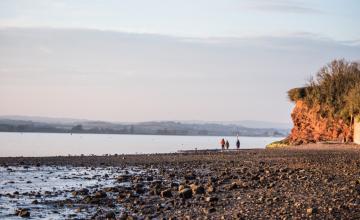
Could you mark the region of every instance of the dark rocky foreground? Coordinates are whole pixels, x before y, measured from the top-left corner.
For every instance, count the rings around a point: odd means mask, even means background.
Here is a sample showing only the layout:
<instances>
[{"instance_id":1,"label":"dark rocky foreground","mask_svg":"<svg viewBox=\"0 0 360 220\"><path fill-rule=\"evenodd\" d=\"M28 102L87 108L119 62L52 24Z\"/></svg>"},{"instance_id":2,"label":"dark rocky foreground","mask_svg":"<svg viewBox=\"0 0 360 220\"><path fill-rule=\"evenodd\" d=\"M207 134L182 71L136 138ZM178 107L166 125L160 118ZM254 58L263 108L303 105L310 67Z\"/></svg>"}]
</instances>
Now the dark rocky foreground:
<instances>
[{"instance_id":1,"label":"dark rocky foreground","mask_svg":"<svg viewBox=\"0 0 360 220\"><path fill-rule=\"evenodd\" d=\"M113 167L124 169L135 167L143 172L134 173L128 172L115 174L115 185L108 187L96 186L92 188L80 188L71 192L72 196L62 200L48 202L49 207L70 206L77 207L79 212L89 212L89 217L103 219L208 219L332 219L360 219L360 148L351 148L332 147L323 149L312 149L306 148L262 150L242 150L238 152L181 154L135 155L65 157L23 158L0 158L2 166L16 165L23 166L43 166L47 165L66 166L71 165L75 166L104 168ZM17 215L31 216L31 210L17 210ZM77 214L66 218L80 218ZM121 206L121 210L113 208Z\"/></svg>"}]
</instances>

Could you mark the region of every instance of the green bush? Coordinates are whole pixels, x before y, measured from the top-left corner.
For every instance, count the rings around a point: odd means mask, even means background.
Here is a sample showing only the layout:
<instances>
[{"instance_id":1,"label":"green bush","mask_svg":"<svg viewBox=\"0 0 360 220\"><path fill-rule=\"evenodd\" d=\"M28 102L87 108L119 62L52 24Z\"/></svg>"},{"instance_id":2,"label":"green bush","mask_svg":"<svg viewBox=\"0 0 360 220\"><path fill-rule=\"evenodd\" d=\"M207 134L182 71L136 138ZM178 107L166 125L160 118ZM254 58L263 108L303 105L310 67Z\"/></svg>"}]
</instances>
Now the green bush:
<instances>
[{"instance_id":1,"label":"green bush","mask_svg":"<svg viewBox=\"0 0 360 220\"><path fill-rule=\"evenodd\" d=\"M359 63L353 62L348 62L344 60L335 60L320 69L315 78L310 80L307 87L293 89L288 92L288 95L291 101L304 100L309 106L320 105L321 107L321 115L325 117L341 118L348 122L352 122L353 118L360 113L360 72Z\"/></svg>"},{"instance_id":2,"label":"green bush","mask_svg":"<svg viewBox=\"0 0 360 220\"><path fill-rule=\"evenodd\" d=\"M301 99L305 98L306 94L306 87L302 87L300 88L295 88L288 91L288 96L290 100L294 102L300 99Z\"/></svg>"}]
</instances>

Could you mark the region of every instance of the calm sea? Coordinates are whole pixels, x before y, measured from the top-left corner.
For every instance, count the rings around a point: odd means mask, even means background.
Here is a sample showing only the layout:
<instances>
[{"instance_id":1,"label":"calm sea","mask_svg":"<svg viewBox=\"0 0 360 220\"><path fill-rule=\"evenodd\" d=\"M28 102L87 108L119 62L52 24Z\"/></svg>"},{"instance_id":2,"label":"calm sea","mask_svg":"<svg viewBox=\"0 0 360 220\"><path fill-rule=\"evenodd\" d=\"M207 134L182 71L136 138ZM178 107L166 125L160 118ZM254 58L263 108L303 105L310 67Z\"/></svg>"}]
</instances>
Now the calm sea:
<instances>
[{"instance_id":1,"label":"calm sea","mask_svg":"<svg viewBox=\"0 0 360 220\"><path fill-rule=\"evenodd\" d=\"M177 152L179 150L208 149L212 149L219 148L219 142L222 137L210 136L170 136L148 135L121 135L99 134L71 134L41 133L14 133L0 132L0 156L46 156L69 155L78 155L82 154L86 155L93 154L97 155L110 154L165 153ZM241 142L241 149L263 148L268 144L274 141L283 139L279 137L239 137ZM225 137L230 143L230 148L235 148L236 137Z\"/></svg>"}]
</instances>

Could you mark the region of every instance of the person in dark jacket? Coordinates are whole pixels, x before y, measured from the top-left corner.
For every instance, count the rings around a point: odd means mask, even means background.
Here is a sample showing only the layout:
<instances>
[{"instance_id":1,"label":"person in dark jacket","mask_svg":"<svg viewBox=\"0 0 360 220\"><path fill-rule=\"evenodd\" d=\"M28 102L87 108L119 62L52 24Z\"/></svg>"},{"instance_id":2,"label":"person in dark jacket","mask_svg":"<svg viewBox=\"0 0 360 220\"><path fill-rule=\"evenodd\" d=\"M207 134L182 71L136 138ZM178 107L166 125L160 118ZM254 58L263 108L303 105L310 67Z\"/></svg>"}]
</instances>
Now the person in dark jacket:
<instances>
[{"instance_id":1,"label":"person in dark jacket","mask_svg":"<svg viewBox=\"0 0 360 220\"><path fill-rule=\"evenodd\" d=\"M240 149L240 142L239 138L237 138L236 145L237 149Z\"/></svg>"},{"instance_id":2,"label":"person in dark jacket","mask_svg":"<svg viewBox=\"0 0 360 220\"><path fill-rule=\"evenodd\" d=\"M230 145L227 139L225 144L226 146L227 151L229 149Z\"/></svg>"}]
</instances>

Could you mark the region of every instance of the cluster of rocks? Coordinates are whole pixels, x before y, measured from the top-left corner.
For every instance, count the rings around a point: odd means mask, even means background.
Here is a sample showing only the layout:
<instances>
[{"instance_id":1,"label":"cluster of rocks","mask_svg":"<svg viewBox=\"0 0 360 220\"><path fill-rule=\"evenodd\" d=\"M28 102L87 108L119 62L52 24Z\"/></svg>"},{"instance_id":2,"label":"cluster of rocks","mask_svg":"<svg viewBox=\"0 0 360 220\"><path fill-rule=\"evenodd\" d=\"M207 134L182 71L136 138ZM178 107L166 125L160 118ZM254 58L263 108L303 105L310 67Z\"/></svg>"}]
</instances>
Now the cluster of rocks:
<instances>
[{"instance_id":1,"label":"cluster of rocks","mask_svg":"<svg viewBox=\"0 0 360 220\"><path fill-rule=\"evenodd\" d=\"M117 166L126 167L135 165L143 172L137 173L127 173L116 176L114 186L108 187L98 186L90 189L84 188L72 191L72 197L52 203L55 207L67 206L76 208L78 213L89 213L89 218L98 219L185 219L267 219L271 218L290 219L325 219L360 219L360 150L332 150L272 150L242 151L235 153L217 153L178 155L166 155L138 156L148 158L142 162L137 159L131 162L132 155L127 158L111 157L101 157L96 160L102 163L114 163L118 160Z\"/></svg>"}]
</instances>

